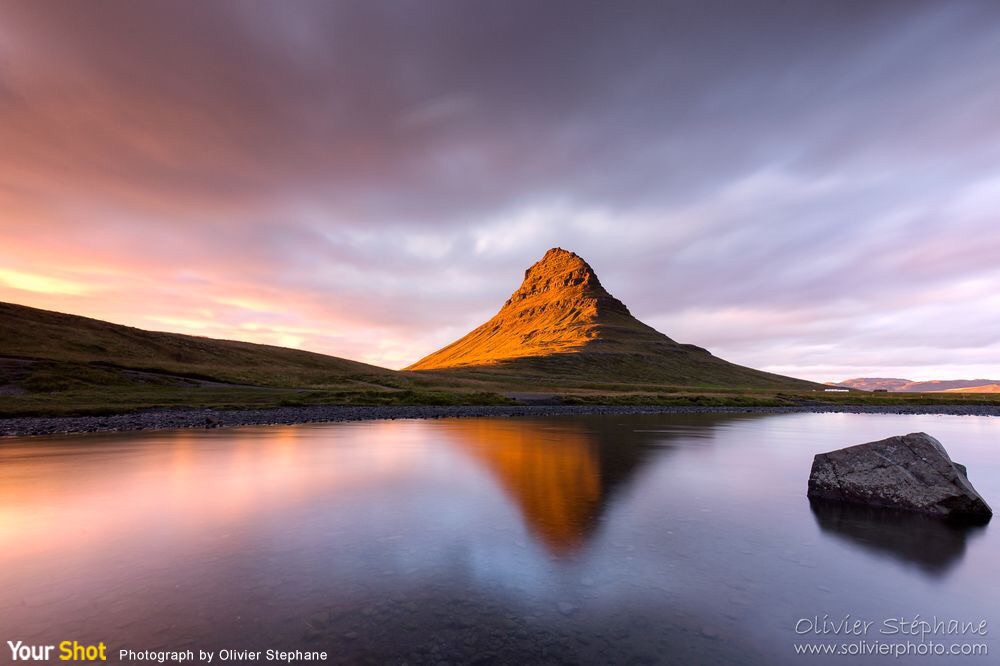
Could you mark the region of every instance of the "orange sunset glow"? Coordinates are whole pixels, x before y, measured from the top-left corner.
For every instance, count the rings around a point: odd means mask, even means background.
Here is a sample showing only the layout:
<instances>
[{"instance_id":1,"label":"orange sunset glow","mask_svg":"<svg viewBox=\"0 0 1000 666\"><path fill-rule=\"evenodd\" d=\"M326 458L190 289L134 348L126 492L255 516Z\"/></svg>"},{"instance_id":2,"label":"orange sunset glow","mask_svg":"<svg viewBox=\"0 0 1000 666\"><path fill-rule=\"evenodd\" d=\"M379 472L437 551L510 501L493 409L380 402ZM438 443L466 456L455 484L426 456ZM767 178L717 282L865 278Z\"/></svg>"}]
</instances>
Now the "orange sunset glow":
<instances>
[{"instance_id":1,"label":"orange sunset glow","mask_svg":"<svg viewBox=\"0 0 1000 666\"><path fill-rule=\"evenodd\" d=\"M0 664L86 660L118 664L340 665L377 664L796 666L815 664L988 664L1000 648L1000 533L992 521L1000 486L1000 0L422 0L0 0Z\"/></svg>"},{"instance_id":2,"label":"orange sunset glow","mask_svg":"<svg viewBox=\"0 0 1000 666\"><path fill-rule=\"evenodd\" d=\"M408 366L492 316L526 267L549 247L570 247L593 264L607 286L642 321L678 340L694 341L734 363L801 378L989 376L1000 361L997 251L1000 235L992 214L1000 200L996 24L986 6L854 8L731 9L735 21L719 25L708 10L684 12L653 4L634 14L607 4L569 13L530 6L480 8L446 2L432 18L414 8L364 3L297 4L292 6L175 2L34 3L0 3L0 300L145 328L307 349L397 369ZM756 30L739 30L744 13Z\"/></svg>"}]
</instances>

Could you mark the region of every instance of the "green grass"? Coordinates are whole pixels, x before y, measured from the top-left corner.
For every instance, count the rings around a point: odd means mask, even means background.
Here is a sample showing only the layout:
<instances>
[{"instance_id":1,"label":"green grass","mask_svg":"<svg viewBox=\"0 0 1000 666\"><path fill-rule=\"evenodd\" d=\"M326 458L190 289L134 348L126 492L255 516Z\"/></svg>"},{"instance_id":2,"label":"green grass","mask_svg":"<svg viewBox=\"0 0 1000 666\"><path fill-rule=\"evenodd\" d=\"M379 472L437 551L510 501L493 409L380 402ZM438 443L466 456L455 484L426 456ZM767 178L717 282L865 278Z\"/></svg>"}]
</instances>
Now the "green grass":
<instances>
[{"instance_id":1,"label":"green grass","mask_svg":"<svg viewBox=\"0 0 1000 666\"><path fill-rule=\"evenodd\" d=\"M290 406L331 405L493 405L514 404L510 400L496 393L411 390L392 391L370 390L351 391L306 389L238 387L139 385L75 386L65 390L47 390L5 396L0 402L0 416L46 416L105 415L166 408L257 409Z\"/></svg>"},{"instance_id":2,"label":"green grass","mask_svg":"<svg viewBox=\"0 0 1000 666\"><path fill-rule=\"evenodd\" d=\"M747 390L727 390L707 389L703 392L678 388L667 392L633 393L604 393L570 394L563 398L564 404L598 405L705 406L749 407L844 406L876 406L887 407L910 406L1000 406L1000 394L918 394L894 393L873 395L868 393L859 393L829 395L810 391L802 392Z\"/></svg>"},{"instance_id":3,"label":"green grass","mask_svg":"<svg viewBox=\"0 0 1000 666\"><path fill-rule=\"evenodd\" d=\"M573 405L610 405L633 406L700 406L723 407L770 407L793 406L793 403L772 395L755 394L739 395L683 394L656 393L652 394L572 395L563 398L563 403Z\"/></svg>"},{"instance_id":4,"label":"green grass","mask_svg":"<svg viewBox=\"0 0 1000 666\"><path fill-rule=\"evenodd\" d=\"M805 402L813 401L818 404L864 406L898 406L945 405L990 406L1000 405L1000 394L944 393L881 393L853 392L848 394L780 394L784 397L792 397Z\"/></svg>"},{"instance_id":5,"label":"green grass","mask_svg":"<svg viewBox=\"0 0 1000 666\"><path fill-rule=\"evenodd\" d=\"M635 391L640 388L655 390L671 386L717 390L723 387L741 391L794 389L807 390L818 388L819 384L758 371L730 363L698 348L682 345L663 345L663 349L651 350L647 353L587 352L554 354L546 357L530 357L507 360L492 365L417 371L411 374L434 376L440 381L470 380L505 385L533 385L539 390L546 388L621 391Z\"/></svg>"},{"instance_id":6,"label":"green grass","mask_svg":"<svg viewBox=\"0 0 1000 666\"><path fill-rule=\"evenodd\" d=\"M102 415L160 408L261 408L333 404L346 405L506 405L518 403L502 395L510 387L496 386L489 390L461 386L453 387L416 386L412 388L331 388L327 389L222 385L171 376L150 375L73 363L37 362L21 373L16 392L0 398L0 416ZM1000 405L1000 394L828 394L812 391L782 391L669 387L641 391L571 390L551 392L558 402L569 405L610 405L764 407L841 405L899 406L914 405Z\"/></svg>"}]
</instances>

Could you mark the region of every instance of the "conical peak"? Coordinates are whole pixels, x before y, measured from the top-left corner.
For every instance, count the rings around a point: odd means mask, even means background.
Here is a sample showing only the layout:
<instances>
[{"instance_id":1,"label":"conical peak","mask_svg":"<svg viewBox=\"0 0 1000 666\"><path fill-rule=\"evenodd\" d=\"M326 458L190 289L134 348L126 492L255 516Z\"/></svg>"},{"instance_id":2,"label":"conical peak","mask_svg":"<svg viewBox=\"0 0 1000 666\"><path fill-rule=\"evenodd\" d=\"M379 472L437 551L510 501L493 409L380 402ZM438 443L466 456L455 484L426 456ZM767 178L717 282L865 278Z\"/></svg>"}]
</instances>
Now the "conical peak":
<instances>
[{"instance_id":1,"label":"conical peak","mask_svg":"<svg viewBox=\"0 0 1000 666\"><path fill-rule=\"evenodd\" d=\"M590 265L579 256L561 248L553 248L527 270L523 282L494 317L459 340L414 364L410 369L428 369L492 364L517 358L538 357L583 351L642 349L646 351L658 345L676 345L670 339L632 317L625 305L605 290Z\"/></svg>"},{"instance_id":2,"label":"conical peak","mask_svg":"<svg viewBox=\"0 0 1000 666\"><path fill-rule=\"evenodd\" d=\"M556 247L548 250L542 258L525 271L525 280L532 274L543 273L549 275L559 273L581 271L593 274L593 269L578 254Z\"/></svg>"},{"instance_id":3,"label":"conical peak","mask_svg":"<svg viewBox=\"0 0 1000 666\"><path fill-rule=\"evenodd\" d=\"M530 294L545 292L568 290L583 292L604 292L596 274L588 263L575 253L557 247L548 250L542 258L526 270L524 281L510 300L518 300Z\"/></svg>"},{"instance_id":4,"label":"conical peak","mask_svg":"<svg viewBox=\"0 0 1000 666\"><path fill-rule=\"evenodd\" d=\"M730 364L693 345L681 345L632 316L624 304L604 289L590 265L576 254L558 247L550 249L526 271L524 281L494 317L454 342L410 366L407 370L469 370L478 381L495 371L495 377L543 385L555 376L570 380L572 386L583 386L579 382L602 382L647 384L666 383L672 386L809 386L798 381Z\"/></svg>"}]
</instances>

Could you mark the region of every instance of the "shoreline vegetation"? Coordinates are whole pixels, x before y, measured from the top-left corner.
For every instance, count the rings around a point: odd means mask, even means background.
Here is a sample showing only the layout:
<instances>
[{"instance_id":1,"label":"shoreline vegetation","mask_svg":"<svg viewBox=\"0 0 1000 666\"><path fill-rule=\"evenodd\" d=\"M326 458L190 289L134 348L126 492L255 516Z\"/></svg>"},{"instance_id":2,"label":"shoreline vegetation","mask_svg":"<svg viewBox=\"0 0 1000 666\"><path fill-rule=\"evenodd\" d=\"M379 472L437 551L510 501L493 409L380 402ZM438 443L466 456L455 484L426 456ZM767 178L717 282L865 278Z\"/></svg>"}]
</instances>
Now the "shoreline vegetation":
<instances>
[{"instance_id":1,"label":"shoreline vegetation","mask_svg":"<svg viewBox=\"0 0 1000 666\"><path fill-rule=\"evenodd\" d=\"M393 378L356 375L341 377L331 384L314 386L234 384L211 378L179 375L152 368L128 368L105 363L86 363L0 357L0 418L23 417L113 416L152 410L241 410L343 406L347 407L546 406L757 407L777 408L870 406L887 408L917 406L1000 407L1000 393L937 392L933 393L877 393L864 391L826 392L821 389L778 389L743 387L683 386L623 382L571 381L557 377L510 377L483 379L458 378L431 373L402 372Z\"/></svg>"},{"instance_id":2,"label":"shoreline vegetation","mask_svg":"<svg viewBox=\"0 0 1000 666\"><path fill-rule=\"evenodd\" d=\"M319 405L262 409L161 409L100 416L20 417L0 418L0 438L202 428L206 429L259 426L407 419L539 417L586 415L663 414L774 414L818 413L884 414L919 414L969 416L1000 416L1000 405L877 405L823 404L792 406L595 405L412 405L382 406Z\"/></svg>"}]
</instances>

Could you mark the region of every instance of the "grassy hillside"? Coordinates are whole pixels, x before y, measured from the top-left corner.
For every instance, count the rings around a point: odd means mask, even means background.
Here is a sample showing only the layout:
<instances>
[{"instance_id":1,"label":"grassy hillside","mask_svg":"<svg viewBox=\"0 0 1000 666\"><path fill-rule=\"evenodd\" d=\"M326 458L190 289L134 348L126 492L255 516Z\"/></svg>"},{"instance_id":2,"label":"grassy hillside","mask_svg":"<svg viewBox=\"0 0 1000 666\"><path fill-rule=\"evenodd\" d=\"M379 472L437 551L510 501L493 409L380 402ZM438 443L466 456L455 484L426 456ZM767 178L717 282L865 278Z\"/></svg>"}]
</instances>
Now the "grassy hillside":
<instances>
[{"instance_id":1,"label":"grassy hillside","mask_svg":"<svg viewBox=\"0 0 1000 666\"><path fill-rule=\"evenodd\" d=\"M345 359L286 348L142 330L78 316L47 311L8 303L0 303L0 415L101 414L160 407L266 407L313 404L442 404L507 402L498 395L477 393L477 386L456 383L444 388L432 379L417 381L398 372Z\"/></svg>"},{"instance_id":2,"label":"grassy hillside","mask_svg":"<svg viewBox=\"0 0 1000 666\"><path fill-rule=\"evenodd\" d=\"M867 391L884 390L891 392L901 392L922 393L941 392L962 389L967 389L973 392L991 392L988 387L1000 384L1000 380L980 379L962 380L939 380L917 381L894 378L857 378L838 382L838 385Z\"/></svg>"},{"instance_id":3,"label":"grassy hillside","mask_svg":"<svg viewBox=\"0 0 1000 666\"><path fill-rule=\"evenodd\" d=\"M99 365L229 383L281 387L323 387L352 381L395 384L398 380L398 372L341 358L279 347L169 333L153 332L73 315L59 313L7 303L0 303L0 352L3 356Z\"/></svg>"},{"instance_id":4,"label":"grassy hillside","mask_svg":"<svg viewBox=\"0 0 1000 666\"><path fill-rule=\"evenodd\" d=\"M514 386L533 386L540 390L556 388L567 389L602 389L626 390L667 388L809 390L822 388L819 384L755 370L730 363L694 346L651 343L643 349L596 351L590 344L575 352L512 359L476 366L439 369L432 372L442 381L464 379Z\"/></svg>"},{"instance_id":5,"label":"grassy hillside","mask_svg":"<svg viewBox=\"0 0 1000 666\"><path fill-rule=\"evenodd\" d=\"M984 394L1000 393L1000 384L995 383L993 384L983 385L971 387L948 389L941 392L948 393L961 393Z\"/></svg>"}]
</instances>

